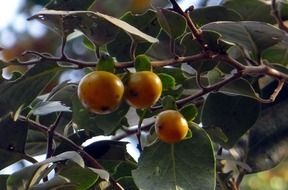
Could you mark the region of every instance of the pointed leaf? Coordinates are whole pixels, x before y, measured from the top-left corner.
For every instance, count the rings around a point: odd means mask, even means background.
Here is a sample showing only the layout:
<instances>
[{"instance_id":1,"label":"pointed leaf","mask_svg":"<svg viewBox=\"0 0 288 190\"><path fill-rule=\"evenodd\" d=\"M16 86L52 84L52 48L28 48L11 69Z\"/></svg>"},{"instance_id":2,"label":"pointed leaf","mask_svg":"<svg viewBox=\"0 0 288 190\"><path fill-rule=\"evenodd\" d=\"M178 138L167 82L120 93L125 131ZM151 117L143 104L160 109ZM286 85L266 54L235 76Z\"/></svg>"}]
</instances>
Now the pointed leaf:
<instances>
[{"instance_id":1,"label":"pointed leaf","mask_svg":"<svg viewBox=\"0 0 288 190\"><path fill-rule=\"evenodd\" d=\"M43 101L45 102L40 102L35 105L32 109L32 114L37 115L45 115L56 112L71 112L70 107L64 106L66 105L61 104L61 102L57 101Z\"/></svg>"},{"instance_id":2,"label":"pointed leaf","mask_svg":"<svg viewBox=\"0 0 288 190\"><path fill-rule=\"evenodd\" d=\"M186 29L187 25L185 18L177 13L173 11L166 9L158 9L157 13L158 19L159 22L163 30L168 34L170 38L175 39L183 35ZM176 26L178 27L175 27Z\"/></svg>"},{"instance_id":3,"label":"pointed leaf","mask_svg":"<svg viewBox=\"0 0 288 190\"><path fill-rule=\"evenodd\" d=\"M8 118L7 119L0 121L0 130L2 131L0 134L0 170L22 159L24 154L24 150L27 133L27 124L26 122L18 121L14 122L12 119Z\"/></svg>"},{"instance_id":4,"label":"pointed leaf","mask_svg":"<svg viewBox=\"0 0 288 190\"><path fill-rule=\"evenodd\" d=\"M172 145L159 142L151 146L144 148L139 160L138 168L131 173L135 182L139 189L148 190L167 190L182 189L197 190L201 189L210 190L214 190L215 186L215 160L211 142L204 130L198 127L193 127L192 131L193 137L176 144Z\"/></svg>"},{"instance_id":5,"label":"pointed leaf","mask_svg":"<svg viewBox=\"0 0 288 190\"><path fill-rule=\"evenodd\" d=\"M203 107L201 119L204 127L209 129L210 128L216 129L219 128L225 135L228 138L228 142L217 142L226 147L231 148L247 130L251 128L256 121L259 115L260 111L260 103L253 99L241 96L230 96L220 93L211 93L207 98Z\"/></svg>"},{"instance_id":6,"label":"pointed leaf","mask_svg":"<svg viewBox=\"0 0 288 190\"><path fill-rule=\"evenodd\" d=\"M3 81L0 85L1 96L0 97L0 118L10 112L16 112L20 107L24 108L30 104L42 91L49 83L63 68L59 68L55 62L48 61L40 62L33 67L19 79L15 81Z\"/></svg>"},{"instance_id":7,"label":"pointed leaf","mask_svg":"<svg viewBox=\"0 0 288 190\"><path fill-rule=\"evenodd\" d=\"M215 22L207 24L202 27L203 30L210 30L215 31L221 34L223 39L236 44L253 52L254 53L261 53L265 49L274 45L281 41L285 38L284 32L271 25L266 23L257 22L249 21L235 22L223 21L221 22Z\"/></svg>"}]
</instances>

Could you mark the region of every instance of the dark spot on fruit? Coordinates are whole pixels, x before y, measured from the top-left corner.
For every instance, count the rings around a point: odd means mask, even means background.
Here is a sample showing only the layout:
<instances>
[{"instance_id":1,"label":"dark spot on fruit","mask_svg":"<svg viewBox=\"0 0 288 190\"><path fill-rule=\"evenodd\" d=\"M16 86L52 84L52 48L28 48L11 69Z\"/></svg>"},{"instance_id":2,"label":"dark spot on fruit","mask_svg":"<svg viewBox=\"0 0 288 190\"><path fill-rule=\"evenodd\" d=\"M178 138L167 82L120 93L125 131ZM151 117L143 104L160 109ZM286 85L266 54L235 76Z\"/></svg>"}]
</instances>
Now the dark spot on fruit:
<instances>
[{"instance_id":1,"label":"dark spot on fruit","mask_svg":"<svg viewBox=\"0 0 288 190\"><path fill-rule=\"evenodd\" d=\"M134 91L135 90L131 90L129 91L131 96L136 97L138 97L138 92Z\"/></svg>"},{"instance_id":2,"label":"dark spot on fruit","mask_svg":"<svg viewBox=\"0 0 288 190\"><path fill-rule=\"evenodd\" d=\"M163 126L161 125L157 127L159 128L157 129L162 130L163 128Z\"/></svg>"},{"instance_id":3,"label":"dark spot on fruit","mask_svg":"<svg viewBox=\"0 0 288 190\"><path fill-rule=\"evenodd\" d=\"M109 106L101 106L100 110L101 108L101 112L102 110L104 112L109 110Z\"/></svg>"}]
</instances>

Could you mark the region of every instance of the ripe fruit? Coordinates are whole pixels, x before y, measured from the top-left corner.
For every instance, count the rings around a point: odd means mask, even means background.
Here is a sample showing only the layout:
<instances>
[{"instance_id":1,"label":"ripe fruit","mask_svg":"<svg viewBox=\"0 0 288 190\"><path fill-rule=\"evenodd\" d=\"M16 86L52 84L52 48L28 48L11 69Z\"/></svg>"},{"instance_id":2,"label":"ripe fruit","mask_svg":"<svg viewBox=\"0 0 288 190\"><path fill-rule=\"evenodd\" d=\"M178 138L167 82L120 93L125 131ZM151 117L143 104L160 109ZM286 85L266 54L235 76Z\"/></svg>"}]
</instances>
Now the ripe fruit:
<instances>
[{"instance_id":1,"label":"ripe fruit","mask_svg":"<svg viewBox=\"0 0 288 190\"><path fill-rule=\"evenodd\" d=\"M109 72L103 71L95 71L88 74L82 78L79 84L78 89L78 96L80 100L84 107L85 107L90 111L97 114L107 114L113 112L117 108L121 101L124 93L124 86L121 80L115 75Z\"/></svg>"},{"instance_id":2,"label":"ripe fruit","mask_svg":"<svg viewBox=\"0 0 288 190\"><path fill-rule=\"evenodd\" d=\"M131 4L131 8L129 9L133 12L131 13L138 14L145 12L150 6L151 0L132 0Z\"/></svg>"},{"instance_id":3,"label":"ripe fruit","mask_svg":"<svg viewBox=\"0 0 288 190\"><path fill-rule=\"evenodd\" d=\"M182 140L186 137L189 128L186 120L178 111L172 110L168 110L161 112L157 117L155 123L155 131L160 140L164 141L163 142L171 144L176 143Z\"/></svg>"},{"instance_id":4,"label":"ripe fruit","mask_svg":"<svg viewBox=\"0 0 288 190\"><path fill-rule=\"evenodd\" d=\"M125 92L126 94L126 99L128 103L129 104L134 107L139 109L148 108L155 104L157 102L161 95L162 91L162 83L159 77L154 73L150 71L142 71L131 74L127 81L126 86Z\"/></svg>"}]
</instances>

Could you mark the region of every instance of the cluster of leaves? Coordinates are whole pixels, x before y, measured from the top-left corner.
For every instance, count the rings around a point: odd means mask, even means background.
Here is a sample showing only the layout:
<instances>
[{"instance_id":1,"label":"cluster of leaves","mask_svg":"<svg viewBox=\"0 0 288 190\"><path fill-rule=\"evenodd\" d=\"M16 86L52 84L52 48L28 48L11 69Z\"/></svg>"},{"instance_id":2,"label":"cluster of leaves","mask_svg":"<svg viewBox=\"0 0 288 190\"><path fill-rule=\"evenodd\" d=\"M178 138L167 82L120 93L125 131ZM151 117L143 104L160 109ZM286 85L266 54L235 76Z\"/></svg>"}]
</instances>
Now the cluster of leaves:
<instances>
[{"instance_id":1,"label":"cluster of leaves","mask_svg":"<svg viewBox=\"0 0 288 190\"><path fill-rule=\"evenodd\" d=\"M2 132L0 136L0 170L24 158L33 164L10 175L0 175L0 189L82 189L179 189L237 189L244 175L270 169L278 164L287 154L285 148L287 144L286 113L287 98L283 95L287 92L284 81L288 80L287 59L288 40L286 32L274 26L278 22L270 13L273 7L263 0L224 0L220 6L207 7L183 12L175 1L171 1L173 9L162 8L152 9L140 15L134 15L128 11L118 19L99 12L87 11L95 0L84 1L77 0L71 1L51 0L44 10L29 18L38 20L59 34L63 42L61 58L45 53L29 52L37 58L24 62L17 60L6 63L1 61L0 70L13 64L31 67L24 73L14 73L10 81L0 76L0 127ZM77 96L77 84L66 82L56 85L47 92L47 86L57 81L61 73L69 69L84 69L87 73L97 65L97 69L113 71L125 78L126 70L135 67L136 71L151 69L160 76L163 86L161 101L148 110L135 110L124 102L115 112L107 115L98 115L90 113L83 107ZM154 116L164 109L178 109L190 124L192 137L174 145L165 144L156 140L153 129ZM83 43L88 51L95 51L99 59L93 63L71 59L63 53L67 37L71 34L75 34L75 29L82 34L76 38L83 38ZM126 151L126 143L118 141L123 138L138 134L145 129L149 137L141 143L144 148L137 163ZM280 22L288 18L288 2L280 1L274 11L281 18ZM98 141L83 148L81 145L88 139L102 135L113 135L114 140ZM140 130L131 127L138 114L140 120L153 121L146 125L138 126ZM46 153L47 159L38 163L33 157ZM268 106L263 103L274 102ZM204 127L199 127L200 122ZM108 55L99 56L104 53ZM281 89L280 95L276 98Z\"/></svg>"}]
</instances>

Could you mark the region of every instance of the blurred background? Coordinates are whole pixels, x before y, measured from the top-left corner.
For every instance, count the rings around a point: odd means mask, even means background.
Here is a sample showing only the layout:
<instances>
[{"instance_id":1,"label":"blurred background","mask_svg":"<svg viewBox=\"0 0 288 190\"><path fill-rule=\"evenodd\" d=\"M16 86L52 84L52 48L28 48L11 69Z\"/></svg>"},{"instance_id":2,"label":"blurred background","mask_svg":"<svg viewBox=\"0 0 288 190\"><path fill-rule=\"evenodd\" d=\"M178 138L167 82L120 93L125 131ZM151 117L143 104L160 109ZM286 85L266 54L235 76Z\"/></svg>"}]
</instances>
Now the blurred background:
<instances>
[{"instance_id":1,"label":"blurred background","mask_svg":"<svg viewBox=\"0 0 288 190\"><path fill-rule=\"evenodd\" d=\"M7 1L2 1L0 8L0 47L5 50L0 51L0 59L6 61L19 57L26 50L36 50L39 52L48 52L57 55L59 52L59 47L61 40L60 36L50 30L36 20L27 22L27 18L41 10L45 4L49 2L49 0L11 0ZM242 185L242 189L247 190L288 190L288 162L284 161L278 166L272 170L251 175L245 177ZM95 61L94 53L86 48L83 44L83 39L79 38L76 38L68 42L66 49L68 55L73 58L82 57L80 58L89 61ZM119 16L125 12L125 10L111 7L111 3L116 0L96 0L93 10L110 14L114 16ZM216 5L221 1L218 0L185 0L180 1L182 9L185 9L192 5L196 7L202 7ZM79 80L83 75L82 71L67 71L60 80ZM24 72L26 68L14 66L9 66L2 74L9 78L10 73L15 71ZM158 6L169 6L167 0L155 0L153 5ZM10 173L17 169L17 167L13 167L11 168L0 172L2 173Z\"/></svg>"}]
</instances>

